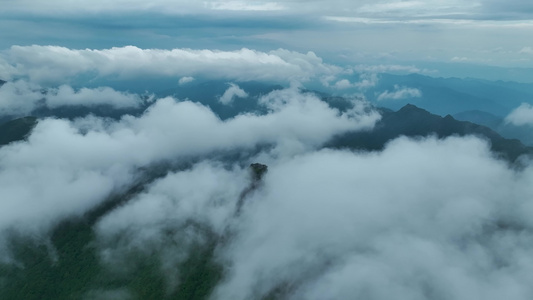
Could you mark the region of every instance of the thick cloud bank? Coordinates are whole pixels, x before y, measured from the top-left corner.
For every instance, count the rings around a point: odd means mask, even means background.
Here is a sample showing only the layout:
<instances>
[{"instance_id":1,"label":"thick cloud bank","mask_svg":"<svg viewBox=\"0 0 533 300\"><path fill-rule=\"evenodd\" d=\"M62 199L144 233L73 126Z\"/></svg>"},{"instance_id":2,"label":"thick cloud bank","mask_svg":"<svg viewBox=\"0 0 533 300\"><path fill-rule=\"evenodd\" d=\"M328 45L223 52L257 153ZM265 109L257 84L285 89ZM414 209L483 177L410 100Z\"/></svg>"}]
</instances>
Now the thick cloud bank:
<instances>
[{"instance_id":1,"label":"thick cloud bank","mask_svg":"<svg viewBox=\"0 0 533 300\"><path fill-rule=\"evenodd\" d=\"M101 50L93 49L72 49L56 46L13 46L0 57L0 77L7 79L24 77L41 84L62 84L77 76L96 77L115 77L126 79L147 76L175 76L176 78L201 77L213 79L224 79L244 81L255 80L266 80L280 82L308 80L317 76L335 74L339 72L341 68L323 63L322 59L312 52L302 53L280 49L268 52L262 52L244 48L236 51L197 50L189 49L142 49L134 46L116 47Z\"/></svg>"},{"instance_id":2,"label":"thick cloud bank","mask_svg":"<svg viewBox=\"0 0 533 300\"><path fill-rule=\"evenodd\" d=\"M161 261L171 264L184 259L191 243L206 243L206 235L187 227L192 220L210 228L210 234L223 241L216 251L216 259L226 268L225 276L212 295L212 299L260 299L270 294L289 299L342 299L356 297L368 299L390 299L391 295L398 299L530 299L533 295L530 281L533 270L532 195L533 168L529 167L520 172L510 170L504 163L493 158L486 143L474 137L452 138L442 140L432 138L417 140L402 138L392 141L382 153L358 153L328 150L306 152L296 156L262 158L269 163L269 170L261 187L248 195L241 215L234 214L240 190L246 187L246 172L238 166L228 168L213 162L203 162L186 171L172 173L157 182L127 205L112 212L98 224L97 230L103 244L102 259L119 261L125 250L138 249L160 253ZM179 275L174 274L174 282L179 282Z\"/></svg>"},{"instance_id":3,"label":"thick cloud bank","mask_svg":"<svg viewBox=\"0 0 533 300\"><path fill-rule=\"evenodd\" d=\"M270 145L272 153L296 153L319 146L336 134L353 130L370 129L379 117L377 113L366 113L359 105L344 113L330 107L312 94L302 94L297 88L272 92L259 100L270 112L264 115L245 114L223 122L207 107L189 101L179 102L172 98L159 99L140 117L126 116L117 122L91 116L73 121L58 119L45 119L40 121L26 142L18 142L0 148L0 233L15 226L23 232L39 233L66 216L80 215L104 200L111 194L122 189L134 180L138 169L162 161L184 161L217 152L252 149L260 145Z\"/></svg>"}]
</instances>

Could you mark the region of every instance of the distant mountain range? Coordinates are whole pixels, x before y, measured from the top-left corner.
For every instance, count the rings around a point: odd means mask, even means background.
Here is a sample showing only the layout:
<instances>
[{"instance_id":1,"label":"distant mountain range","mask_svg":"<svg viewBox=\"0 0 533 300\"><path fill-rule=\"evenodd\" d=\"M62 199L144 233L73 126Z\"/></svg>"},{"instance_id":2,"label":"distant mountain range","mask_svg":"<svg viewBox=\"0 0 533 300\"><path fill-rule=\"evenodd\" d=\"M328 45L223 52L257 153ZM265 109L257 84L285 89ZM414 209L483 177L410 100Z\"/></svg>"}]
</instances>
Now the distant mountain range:
<instances>
[{"instance_id":1,"label":"distant mountain range","mask_svg":"<svg viewBox=\"0 0 533 300\"><path fill-rule=\"evenodd\" d=\"M489 113L503 118L522 103L533 103L533 84L497 81L489 81L476 79L440 78L431 77L418 74L402 75L380 74L378 83L364 93L367 98L378 106L382 106L396 110L409 103L443 116L448 114L453 115L467 111L477 110ZM394 91L395 86L402 87L417 88L421 93L421 97L408 97L401 99L378 100L378 96L385 91Z\"/></svg>"},{"instance_id":2,"label":"distant mountain range","mask_svg":"<svg viewBox=\"0 0 533 300\"><path fill-rule=\"evenodd\" d=\"M373 130L365 132L354 132L345 134L336 138L329 143L328 147L366 150L370 151L383 149L387 142L400 136L417 137L424 137L432 135L442 138L457 135L455 136L475 135L486 139L490 142L492 151L501 157L513 163L520 156L525 154L529 155L533 154L533 147L527 147L522 142L517 139L506 139L488 127L465 121L460 121L455 119L450 115L443 117L433 114L412 104L408 104L397 111L393 111L385 108L379 109L382 117Z\"/></svg>"}]
</instances>

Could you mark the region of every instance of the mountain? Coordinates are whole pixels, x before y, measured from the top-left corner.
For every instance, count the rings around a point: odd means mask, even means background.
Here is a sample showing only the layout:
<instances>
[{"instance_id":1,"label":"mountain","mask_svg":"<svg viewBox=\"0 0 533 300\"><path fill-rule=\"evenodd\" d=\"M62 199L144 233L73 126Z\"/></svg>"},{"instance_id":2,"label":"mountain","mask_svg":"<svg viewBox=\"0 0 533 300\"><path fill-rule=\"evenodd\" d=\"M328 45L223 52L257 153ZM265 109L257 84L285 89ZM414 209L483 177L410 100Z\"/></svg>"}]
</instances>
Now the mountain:
<instances>
[{"instance_id":1,"label":"mountain","mask_svg":"<svg viewBox=\"0 0 533 300\"><path fill-rule=\"evenodd\" d=\"M523 143L528 146L533 146L533 133L530 126L526 125L519 126L511 123L506 122L504 118L501 118L489 113L482 111L477 110L473 111L468 111L460 113L453 115L454 118L461 121L467 121L481 125L487 126L501 135L506 138L513 139L519 139Z\"/></svg>"},{"instance_id":2,"label":"mountain","mask_svg":"<svg viewBox=\"0 0 533 300\"><path fill-rule=\"evenodd\" d=\"M420 137L435 135L442 138L454 135L462 136L469 135L475 135L489 140L491 144L491 150L503 158L513 162L520 156L526 154L533 154L533 148L526 146L516 139L508 139L504 138L488 127L464 121L459 121L455 119L450 115L443 117L431 113L412 104L408 104L396 112L388 109L380 109L383 118L378 122L372 131L364 132L353 132L334 138L327 147L356 149L373 151L374 150L382 150L387 142L399 136Z\"/></svg>"},{"instance_id":3,"label":"mountain","mask_svg":"<svg viewBox=\"0 0 533 300\"><path fill-rule=\"evenodd\" d=\"M409 103L440 115L455 114L467 111L480 110L502 118L522 103L533 103L533 84L497 81L498 82L468 78L438 78L415 74L403 75L381 74L376 85L365 92L365 97L377 105L396 110ZM421 93L421 97L407 97L399 99L378 100L378 96L385 91L394 92L395 86L413 88L418 89Z\"/></svg>"},{"instance_id":4,"label":"mountain","mask_svg":"<svg viewBox=\"0 0 533 300\"><path fill-rule=\"evenodd\" d=\"M0 125L0 146L6 145L12 142L22 140L30 133L37 123L37 118L33 117L25 117L12 120Z\"/></svg>"}]
</instances>

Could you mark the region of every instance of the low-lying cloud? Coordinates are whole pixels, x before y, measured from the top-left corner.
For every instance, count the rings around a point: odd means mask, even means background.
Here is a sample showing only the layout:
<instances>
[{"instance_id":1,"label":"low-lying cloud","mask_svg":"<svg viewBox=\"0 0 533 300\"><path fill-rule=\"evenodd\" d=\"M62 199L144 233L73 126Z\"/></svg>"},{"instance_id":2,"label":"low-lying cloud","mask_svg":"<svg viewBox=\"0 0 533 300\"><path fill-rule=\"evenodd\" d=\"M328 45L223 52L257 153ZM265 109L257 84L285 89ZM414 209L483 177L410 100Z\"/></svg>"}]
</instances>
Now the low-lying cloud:
<instances>
[{"instance_id":1,"label":"low-lying cloud","mask_svg":"<svg viewBox=\"0 0 533 300\"><path fill-rule=\"evenodd\" d=\"M505 119L506 122L518 126L529 125L533 125L533 106L527 103L523 103L517 108L512 111Z\"/></svg>"},{"instance_id":2,"label":"low-lying cloud","mask_svg":"<svg viewBox=\"0 0 533 300\"><path fill-rule=\"evenodd\" d=\"M108 87L88 88L83 88L76 90L67 85L62 85L56 88L44 88L37 84L21 80L11 82L7 82L0 87L0 116L4 115L23 116L28 115L33 111L38 108L44 107L52 109L60 107L70 107L75 106L92 107L102 105L106 105L116 109L137 108L141 106L145 101L138 95L125 92L120 92Z\"/></svg>"},{"instance_id":3,"label":"low-lying cloud","mask_svg":"<svg viewBox=\"0 0 533 300\"><path fill-rule=\"evenodd\" d=\"M263 115L246 114L222 121L208 108L200 104L187 101L180 102L170 97L159 99L139 117L125 116L120 120L116 121L90 116L72 121L61 119L41 119L27 141L13 143L0 148L0 239L5 230L16 227L20 232L42 233L63 218L82 214L104 200L111 194L128 186L139 174L138 170L154 163L165 161L186 161L218 152L252 149L260 145L270 145L272 153L296 154L319 146L335 135L348 131L370 129L379 118L379 113L367 112L360 106L343 113L331 108L312 94L302 93L295 88L273 92L261 98L260 102L269 112Z\"/></svg>"},{"instance_id":4,"label":"low-lying cloud","mask_svg":"<svg viewBox=\"0 0 533 300\"><path fill-rule=\"evenodd\" d=\"M419 89L400 86L399 85L395 85L393 91L386 90L377 96L377 100L379 101L386 100L397 100L411 98L417 98L422 97L422 93Z\"/></svg>"},{"instance_id":5,"label":"low-lying cloud","mask_svg":"<svg viewBox=\"0 0 533 300\"><path fill-rule=\"evenodd\" d=\"M224 93L221 97L220 95L219 101L223 104L227 105L231 104L236 97L240 98L244 98L248 97L248 93L247 93L237 85L233 83L230 83L228 88Z\"/></svg>"},{"instance_id":6,"label":"low-lying cloud","mask_svg":"<svg viewBox=\"0 0 533 300\"><path fill-rule=\"evenodd\" d=\"M503 162L495 159L485 141L473 137L438 139L431 137L420 140L400 138L392 142L380 153L362 153L334 150L311 150L296 156L261 156L270 167L262 186L248 195L239 216L234 214L240 189L246 188L246 171L238 166L226 167L216 162L204 161L189 170L169 174L126 205L109 214L97 226L103 259L120 258L122 253L136 249L144 251L171 250L160 253L161 260L177 262L187 253L187 245L206 237L199 233L192 234L185 230L188 220L194 220L210 228L212 233L223 241L215 252L215 258L226 270L224 279L215 289L211 299L260 299L275 292L287 299L341 299L359 295L367 299L388 299L392 294L399 299L452 299L475 298L498 299L529 299L533 294L528 275L533 271L533 235L531 217L533 210L531 203L533 171L530 166L521 171L512 170ZM180 237L168 238L169 227L181 230L171 232Z\"/></svg>"}]
</instances>

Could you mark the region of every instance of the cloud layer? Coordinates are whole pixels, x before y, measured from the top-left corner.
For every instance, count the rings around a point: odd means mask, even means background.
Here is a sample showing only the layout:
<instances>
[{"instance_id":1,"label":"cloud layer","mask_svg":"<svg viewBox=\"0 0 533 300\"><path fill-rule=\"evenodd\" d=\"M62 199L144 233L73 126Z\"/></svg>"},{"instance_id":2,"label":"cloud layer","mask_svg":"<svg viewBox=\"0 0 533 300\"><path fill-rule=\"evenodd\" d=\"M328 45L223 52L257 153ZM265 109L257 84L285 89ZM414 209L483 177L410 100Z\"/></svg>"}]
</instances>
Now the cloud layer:
<instances>
[{"instance_id":1,"label":"cloud layer","mask_svg":"<svg viewBox=\"0 0 533 300\"><path fill-rule=\"evenodd\" d=\"M78 50L55 46L12 46L0 59L0 75L7 79L24 77L33 82L44 84L61 84L67 82L73 77L80 76L92 78L109 77L117 77L121 79L128 79L149 76L154 76L183 78L200 76L204 78L217 79L226 79L242 81L261 80L278 82L297 81L305 81L320 75L338 73L341 68L326 64L312 52L300 53L281 49L268 52L262 52L244 48L240 50L230 51L179 49L166 50L162 49L142 49L134 46L116 47L101 50L91 49Z\"/></svg>"},{"instance_id":2,"label":"cloud layer","mask_svg":"<svg viewBox=\"0 0 533 300\"><path fill-rule=\"evenodd\" d=\"M151 101L151 98L144 100L138 95L116 91L110 87L88 88L83 88L75 90L70 86L66 85L62 85L56 88L43 88L39 85L23 80L11 82L7 82L0 87L0 116L8 115L13 116L26 116L36 109L44 107L51 109L62 107L71 107L75 106L90 107L105 105L115 109L137 108L147 101Z\"/></svg>"},{"instance_id":3,"label":"cloud layer","mask_svg":"<svg viewBox=\"0 0 533 300\"><path fill-rule=\"evenodd\" d=\"M233 83L230 83L228 88L224 93L221 97L220 95L219 101L223 104L227 105L232 103L234 98L236 97L240 98L244 98L248 97L248 94L242 89L237 85Z\"/></svg>"},{"instance_id":4,"label":"cloud layer","mask_svg":"<svg viewBox=\"0 0 533 300\"><path fill-rule=\"evenodd\" d=\"M131 249L150 251L170 248L174 255L160 254L161 261L174 262L187 255L188 244L207 238L203 233L186 231L188 219L202 223L224 241L216 251L216 258L227 270L226 276L213 292L212 299L258 299L275 292L288 299L341 299L359 295L367 299L388 299L392 294L399 299L451 299L474 298L499 299L529 299L533 294L528 275L533 271L533 260L530 254L533 249L531 190L529 182L533 179L533 170L530 166L519 172L509 169L504 162L494 159L486 142L473 137L453 138L442 140L431 138L416 140L401 138L391 142L382 153L357 153L331 150L311 151L295 156L261 156L270 167L262 186L248 196L240 215L234 214L240 189L246 187L246 171L238 166L227 168L215 162L203 162L186 171L172 173L157 182L127 205L116 210L98 224L103 259L118 258ZM168 240L168 227L177 229L174 237Z\"/></svg>"},{"instance_id":5,"label":"cloud layer","mask_svg":"<svg viewBox=\"0 0 533 300\"><path fill-rule=\"evenodd\" d=\"M124 116L119 122L90 116L72 121L61 119L45 119L40 121L26 142L18 142L0 148L0 235L15 225L22 232L41 233L66 216L80 215L104 200L112 193L118 191L132 183L138 174L138 170L163 161L185 161L219 152L252 149L260 145L270 145L272 153L297 153L320 146L336 134L353 130L370 129L379 117L376 112L366 113L360 106L343 113L331 108L312 94L302 94L297 88L277 91L262 97L260 101L269 112L264 115L244 114L222 122L208 107L188 101L179 102L172 98L159 99L140 117Z\"/></svg>"}]
</instances>

